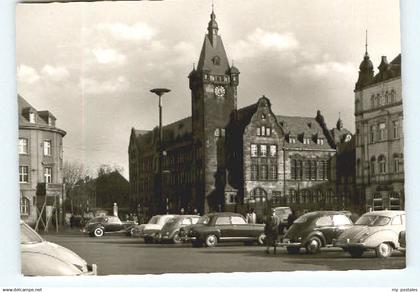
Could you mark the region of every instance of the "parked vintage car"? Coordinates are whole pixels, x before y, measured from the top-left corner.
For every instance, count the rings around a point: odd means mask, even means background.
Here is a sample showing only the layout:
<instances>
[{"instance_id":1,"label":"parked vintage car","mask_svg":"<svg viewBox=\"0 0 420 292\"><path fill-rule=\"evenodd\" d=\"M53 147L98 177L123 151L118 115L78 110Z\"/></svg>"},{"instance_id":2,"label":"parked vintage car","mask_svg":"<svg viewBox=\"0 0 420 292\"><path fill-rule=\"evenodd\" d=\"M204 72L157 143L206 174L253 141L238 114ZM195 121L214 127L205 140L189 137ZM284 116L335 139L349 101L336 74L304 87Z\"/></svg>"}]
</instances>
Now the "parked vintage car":
<instances>
[{"instance_id":1,"label":"parked vintage car","mask_svg":"<svg viewBox=\"0 0 420 292\"><path fill-rule=\"evenodd\" d=\"M218 242L228 241L243 242L249 244L255 242L263 245L265 236L264 233L264 224L248 224L243 216L240 214L228 212L223 212L221 213L210 213L201 217L197 223L183 230L184 240L191 240L193 246L198 247L202 246L203 242L207 247L212 247L216 246Z\"/></svg>"},{"instance_id":2,"label":"parked vintage car","mask_svg":"<svg viewBox=\"0 0 420 292\"><path fill-rule=\"evenodd\" d=\"M133 231L133 229L136 225L136 223L132 221L125 222L120 220L117 216L101 216L90 219L82 230L82 232L86 233L93 237L101 237L107 233L120 233L131 234Z\"/></svg>"},{"instance_id":3,"label":"parked vintage car","mask_svg":"<svg viewBox=\"0 0 420 292\"><path fill-rule=\"evenodd\" d=\"M30 227L26 223L22 222L20 223L21 231L21 269L23 275L28 276L65 276L88 275L97 275L97 269L96 264L88 265L86 261L70 250L57 244L46 241Z\"/></svg>"},{"instance_id":4,"label":"parked vintage car","mask_svg":"<svg viewBox=\"0 0 420 292\"><path fill-rule=\"evenodd\" d=\"M192 225L197 223L200 217L201 216L195 215L176 215L176 216L168 220L159 232L156 233L155 241L160 242L172 242L176 244L183 242L179 234L180 228Z\"/></svg>"},{"instance_id":5,"label":"parked vintage car","mask_svg":"<svg viewBox=\"0 0 420 292\"><path fill-rule=\"evenodd\" d=\"M339 236L335 242L335 246L343 248L345 251L349 252L352 257L361 257L366 250L375 250L377 257L385 258L391 256L393 249L398 249L400 246L398 239L401 232L405 230L405 211L387 210L383 211L375 211L366 213L357 220L353 227L348 229Z\"/></svg>"},{"instance_id":6,"label":"parked vintage car","mask_svg":"<svg viewBox=\"0 0 420 292\"><path fill-rule=\"evenodd\" d=\"M147 224L142 224L133 228L132 236L141 237L143 238L145 243L153 243L156 237L156 234L160 232L162 228L168 221L176 216L177 215L171 214L167 214L163 215L156 215L151 218L148 222Z\"/></svg>"},{"instance_id":7,"label":"parked vintage car","mask_svg":"<svg viewBox=\"0 0 420 292\"><path fill-rule=\"evenodd\" d=\"M398 240L400 246L399 249L404 255L406 252L406 231L404 230L400 232Z\"/></svg>"},{"instance_id":8,"label":"parked vintage car","mask_svg":"<svg viewBox=\"0 0 420 292\"><path fill-rule=\"evenodd\" d=\"M308 253L312 254L320 252L321 247L327 247L332 246L333 242L343 231L353 226L352 221L343 212L337 211L316 211L314 212L310 212L303 215L296 219L292 225L288 230L278 245L287 248L288 253L292 254L299 253L301 248L305 248Z\"/></svg>"}]
</instances>

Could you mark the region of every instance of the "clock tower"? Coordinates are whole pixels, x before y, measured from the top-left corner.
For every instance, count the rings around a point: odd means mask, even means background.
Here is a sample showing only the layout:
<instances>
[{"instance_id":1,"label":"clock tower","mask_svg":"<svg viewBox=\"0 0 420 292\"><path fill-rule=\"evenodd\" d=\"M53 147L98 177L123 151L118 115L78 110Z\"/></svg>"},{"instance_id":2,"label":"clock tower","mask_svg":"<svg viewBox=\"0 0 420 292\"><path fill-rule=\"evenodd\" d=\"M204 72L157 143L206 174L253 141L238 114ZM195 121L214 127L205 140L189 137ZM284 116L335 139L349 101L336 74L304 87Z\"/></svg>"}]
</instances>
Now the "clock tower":
<instances>
[{"instance_id":1,"label":"clock tower","mask_svg":"<svg viewBox=\"0 0 420 292\"><path fill-rule=\"evenodd\" d=\"M239 70L232 65L230 67L221 37L218 33L218 26L213 9L208 26L208 31L205 36L197 67L192 70L188 77L192 101L192 129L194 148L194 161L192 166L194 170L195 184L193 195L193 203L201 214L211 211L218 211L223 208L226 182L225 151L225 140L226 128L233 113L236 109L237 91L239 80Z\"/></svg>"}]
</instances>

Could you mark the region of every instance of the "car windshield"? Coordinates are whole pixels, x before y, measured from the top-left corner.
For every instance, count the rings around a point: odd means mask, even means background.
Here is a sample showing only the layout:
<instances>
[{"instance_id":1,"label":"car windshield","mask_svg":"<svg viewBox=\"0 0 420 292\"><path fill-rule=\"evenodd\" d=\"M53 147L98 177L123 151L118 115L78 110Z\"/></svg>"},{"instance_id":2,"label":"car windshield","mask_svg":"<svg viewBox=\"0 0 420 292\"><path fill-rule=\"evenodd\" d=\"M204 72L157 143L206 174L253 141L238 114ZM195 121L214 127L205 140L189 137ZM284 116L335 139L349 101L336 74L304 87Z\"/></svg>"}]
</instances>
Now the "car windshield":
<instances>
[{"instance_id":1,"label":"car windshield","mask_svg":"<svg viewBox=\"0 0 420 292\"><path fill-rule=\"evenodd\" d=\"M105 217L97 217L95 218L94 218L90 220L89 219L89 223L93 223L102 222L104 221Z\"/></svg>"},{"instance_id":2,"label":"car windshield","mask_svg":"<svg viewBox=\"0 0 420 292\"><path fill-rule=\"evenodd\" d=\"M303 215L296 219L293 223L305 223L308 219L310 213L306 213L308 214Z\"/></svg>"},{"instance_id":3,"label":"car windshield","mask_svg":"<svg viewBox=\"0 0 420 292\"><path fill-rule=\"evenodd\" d=\"M42 242L43 240L37 233L28 226L24 224L21 224L21 244L38 243Z\"/></svg>"},{"instance_id":4,"label":"car windshield","mask_svg":"<svg viewBox=\"0 0 420 292\"><path fill-rule=\"evenodd\" d=\"M384 216L376 215L364 215L358 219L355 224L356 225L378 226L383 226L388 224L391 219L392 218Z\"/></svg>"},{"instance_id":5,"label":"car windshield","mask_svg":"<svg viewBox=\"0 0 420 292\"><path fill-rule=\"evenodd\" d=\"M201 224L208 225L210 221L211 217L207 216L203 216L198 220L197 224Z\"/></svg>"},{"instance_id":6,"label":"car windshield","mask_svg":"<svg viewBox=\"0 0 420 292\"><path fill-rule=\"evenodd\" d=\"M157 224L158 220L159 222L159 217L161 216L154 216L149 220L148 224Z\"/></svg>"}]
</instances>

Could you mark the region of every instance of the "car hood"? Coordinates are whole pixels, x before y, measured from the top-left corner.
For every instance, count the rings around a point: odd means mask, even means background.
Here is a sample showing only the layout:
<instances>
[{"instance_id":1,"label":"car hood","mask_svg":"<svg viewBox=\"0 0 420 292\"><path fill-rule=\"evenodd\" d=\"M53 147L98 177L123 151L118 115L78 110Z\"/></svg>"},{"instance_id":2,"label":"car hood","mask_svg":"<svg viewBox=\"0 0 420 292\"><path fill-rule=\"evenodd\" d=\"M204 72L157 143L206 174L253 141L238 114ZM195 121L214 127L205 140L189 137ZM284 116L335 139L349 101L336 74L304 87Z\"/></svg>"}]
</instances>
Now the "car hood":
<instances>
[{"instance_id":1,"label":"car hood","mask_svg":"<svg viewBox=\"0 0 420 292\"><path fill-rule=\"evenodd\" d=\"M351 227L343 231L343 232L339 237L339 239L357 239L361 237L366 234L371 234L381 229L383 229L383 226L373 226L359 225L355 225Z\"/></svg>"},{"instance_id":2,"label":"car hood","mask_svg":"<svg viewBox=\"0 0 420 292\"><path fill-rule=\"evenodd\" d=\"M58 259L64 262L72 264L77 266L81 268L85 273L87 270L87 264L85 260L72 251L64 247L54 243L46 241L43 241L39 243L29 244L21 244L21 252L25 252L36 253L47 255Z\"/></svg>"},{"instance_id":3,"label":"car hood","mask_svg":"<svg viewBox=\"0 0 420 292\"><path fill-rule=\"evenodd\" d=\"M139 227L140 230L161 230L163 226L158 224L141 224Z\"/></svg>"}]
</instances>

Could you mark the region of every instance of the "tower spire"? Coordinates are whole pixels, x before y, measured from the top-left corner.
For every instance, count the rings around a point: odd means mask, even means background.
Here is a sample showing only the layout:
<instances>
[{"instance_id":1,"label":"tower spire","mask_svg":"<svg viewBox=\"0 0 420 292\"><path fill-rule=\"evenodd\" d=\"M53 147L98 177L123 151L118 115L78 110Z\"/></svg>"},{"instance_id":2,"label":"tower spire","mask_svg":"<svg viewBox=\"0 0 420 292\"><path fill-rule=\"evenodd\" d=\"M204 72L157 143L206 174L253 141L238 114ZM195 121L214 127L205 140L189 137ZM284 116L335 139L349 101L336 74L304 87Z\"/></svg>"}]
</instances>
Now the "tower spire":
<instances>
[{"instance_id":1,"label":"tower spire","mask_svg":"<svg viewBox=\"0 0 420 292\"><path fill-rule=\"evenodd\" d=\"M365 43L365 56L368 56L368 31L366 28Z\"/></svg>"}]
</instances>

